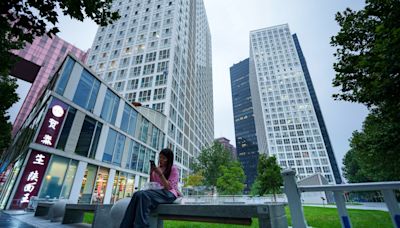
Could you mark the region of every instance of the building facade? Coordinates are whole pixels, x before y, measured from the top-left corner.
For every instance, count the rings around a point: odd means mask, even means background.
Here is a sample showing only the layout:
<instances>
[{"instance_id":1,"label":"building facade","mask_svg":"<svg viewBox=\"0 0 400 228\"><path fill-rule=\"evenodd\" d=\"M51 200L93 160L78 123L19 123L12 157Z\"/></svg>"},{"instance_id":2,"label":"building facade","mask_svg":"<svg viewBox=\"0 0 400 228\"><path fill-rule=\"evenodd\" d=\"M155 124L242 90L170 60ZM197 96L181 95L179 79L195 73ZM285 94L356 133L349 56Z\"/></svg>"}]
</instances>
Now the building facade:
<instances>
[{"instance_id":1,"label":"building facade","mask_svg":"<svg viewBox=\"0 0 400 228\"><path fill-rule=\"evenodd\" d=\"M321 173L331 183L342 183L340 174L318 103L308 70L296 35L291 35L288 24L284 24L257 30L250 32L250 83L255 119L258 145L261 153L265 153L276 156L279 163L282 167L290 167L296 169L299 180L315 173Z\"/></svg>"},{"instance_id":2,"label":"building facade","mask_svg":"<svg viewBox=\"0 0 400 228\"><path fill-rule=\"evenodd\" d=\"M13 51L13 53L26 60L33 62L41 67L20 109L13 125L12 135L15 135L31 111L36 102L41 95L53 74L58 66L68 53L71 53L83 62L86 57L86 53L73 45L56 36L52 38L46 36L35 38L32 44L27 44L24 49Z\"/></svg>"},{"instance_id":3,"label":"building facade","mask_svg":"<svg viewBox=\"0 0 400 228\"><path fill-rule=\"evenodd\" d=\"M56 73L13 140L12 145L1 159L0 173L7 173L7 178L0 186L0 205L2 209L19 209L26 208L34 195L40 198L61 199L66 199L74 203L113 203L119 199L130 196L147 182L149 177L149 160L156 160L158 151L164 146L165 134L163 130L166 120L165 115L157 111L143 107L135 107L121 96L72 55L68 55L62 65Z\"/></svg>"},{"instance_id":4,"label":"building facade","mask_svg":"<svg viewBox=\"0 0 400 228\"><path fill-rule=\"evenodd\" d=\"M252 101L249 82L249 59L246 59L234 65L230 68L230 73L232 97L234 120L237 157L243 167L246 177L246 182L245 193L249 192L253 183L257 175L257 168L259 152L258 149L255 125Z\"/></svg>"},{"instance_id":5,"label":"building facade","mask_svg":"<svg viewBox=\"0 0 400 228\"><path fill-rule=\"evenodd\" d=\"M161 112L167 116L166 131L166 145L174 150L176 164L181 167L183 176L188 174L190 161L193 157L197 157L201 149L211 144L214 138L212 74L211 65L211 38L203 1L199 0L118 0L113 2L113 10L119 10L121 18L114 24L99 28L86 63L104 80L129 101L139 102L143 105Z\"/></svg>"},{"instance_id":6,"label":"building facade","mask_svg":"<svg viewBox=\"0 0 400 228\"><path fill-rule=\"evenodd\" d=\"M237 154L236 149L230 142L230 140L224 137L219 137L221 138L214 139L223 145L225 149L226 149L230 152L233 159L236 160L237 158Z\"/></svg>"}]
</instances>

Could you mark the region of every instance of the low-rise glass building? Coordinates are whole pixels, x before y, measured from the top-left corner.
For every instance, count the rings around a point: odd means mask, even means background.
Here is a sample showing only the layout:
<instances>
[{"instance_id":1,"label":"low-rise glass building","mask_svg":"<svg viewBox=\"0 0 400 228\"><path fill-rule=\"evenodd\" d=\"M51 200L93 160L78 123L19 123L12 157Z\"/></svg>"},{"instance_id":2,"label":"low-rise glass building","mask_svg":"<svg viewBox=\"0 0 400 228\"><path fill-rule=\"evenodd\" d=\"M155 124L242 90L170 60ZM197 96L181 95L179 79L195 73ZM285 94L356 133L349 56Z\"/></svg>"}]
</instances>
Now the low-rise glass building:
<instances>
[{"instance_id":1,"label":"low-rise glass building","mask_svg":"<svg viewBox=\"0 0 400 228\"><path fill-rule=\"evenodd\" d=\"M32 197L59 199L67 199L72 203L112 203L119 199L130 196L148 181L149 165L149 160L155 160L158 152L165 144L165 116L161 113L145 107L136 107L120 96L74 56L68 55L50 82L44 94L36 103L32 111L15 137L11 146L1 159L0 164L0 171L5 177L0 185L0 207L8 209L19 209L27 207Z\"/></svg>"}]
</instances>

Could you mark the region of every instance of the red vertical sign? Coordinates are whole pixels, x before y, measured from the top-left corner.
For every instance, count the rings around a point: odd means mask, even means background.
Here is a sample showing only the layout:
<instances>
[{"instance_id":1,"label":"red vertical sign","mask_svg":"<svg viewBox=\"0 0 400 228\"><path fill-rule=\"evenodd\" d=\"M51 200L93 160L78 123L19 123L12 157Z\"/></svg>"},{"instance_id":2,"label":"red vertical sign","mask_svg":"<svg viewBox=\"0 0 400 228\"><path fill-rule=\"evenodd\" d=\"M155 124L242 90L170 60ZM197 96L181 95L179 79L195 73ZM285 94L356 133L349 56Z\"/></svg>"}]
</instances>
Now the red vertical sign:
<instances>
[{"instance_id":1,"label":"red vertical sign","mask_svg":"<svg viewBox=\"0 0 400 228\"><path fill-rule=\"evenodd\" d=\"M44 121L42 125L38 136L36 140L36 143L51 147L55 147L55 143L57 139L59 133L67 111L68 107L69 106L59 100L54 98L51 103L45 117Z\"/></svg>"},{"instance_id":2,"label":"red vertical sign","mask_svg":"<svg viewBox=\"0 0 400 228\"><path fill-rule=\"evenodd\" d=\"M26 166L22 177L20 181L11 206L12 209L21 209L26 208L32 196L37 196L44 175L51 155L43 152L33 150L30 155L28 162Z\"/></svg>"}]
</instances>

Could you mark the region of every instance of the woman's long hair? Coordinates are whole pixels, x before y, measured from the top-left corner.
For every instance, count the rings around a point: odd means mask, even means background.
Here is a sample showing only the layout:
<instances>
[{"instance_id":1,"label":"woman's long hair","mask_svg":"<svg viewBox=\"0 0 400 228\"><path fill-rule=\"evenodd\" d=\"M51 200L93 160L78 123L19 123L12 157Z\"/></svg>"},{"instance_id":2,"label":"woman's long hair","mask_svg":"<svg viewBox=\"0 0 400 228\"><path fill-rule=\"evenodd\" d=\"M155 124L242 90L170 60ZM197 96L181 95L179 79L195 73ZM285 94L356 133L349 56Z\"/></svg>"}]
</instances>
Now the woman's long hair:
<instances>
[{"instance_id":1,"label":"woman's long hair","mask_svg":"<svg viewBox=\"0 0 400 228\"><path fill-rule=\"evenodd\" d=\"M165 169L164 173L163 173L166 179L168 180L170 175L173 163L174 157L174 155L171 149L167 148L160 150L160 154L164 155L167 159L167 167Z\"/></svg>"}]
</instances>

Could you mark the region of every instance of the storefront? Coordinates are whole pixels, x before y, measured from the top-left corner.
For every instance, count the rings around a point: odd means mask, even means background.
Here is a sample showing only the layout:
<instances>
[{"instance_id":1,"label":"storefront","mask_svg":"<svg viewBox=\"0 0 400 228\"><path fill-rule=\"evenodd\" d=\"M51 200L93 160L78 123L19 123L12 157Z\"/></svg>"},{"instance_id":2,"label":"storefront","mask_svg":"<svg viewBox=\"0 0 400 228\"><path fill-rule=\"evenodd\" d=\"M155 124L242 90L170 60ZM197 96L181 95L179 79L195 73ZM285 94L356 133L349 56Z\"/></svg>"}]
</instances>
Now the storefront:
<instances>
[{"instance_id":1,"label":"storefront","mask_svg":"<svg viewBox=\"0 0 400 228\"><path fill-rule=\"evenodd\" d=\"M33 196L46 199L67 200L72 203L92 204L113 203L125 197L130 197L148 181L149 163L150 159L154 160L158 151L164 146L165 134L162 130L165 124L165 116L155 111L143 111L133 106L117 94L81 63L71 56L67 56L63 65L53 78L43 96L37 103L33 110L14 140L12 146L0 160L2 164L7 166L2 173L0 187L0 209L22 209L27 207ZM150 119L158 119L154 124Z\"/></svg>"}]
</instances>

